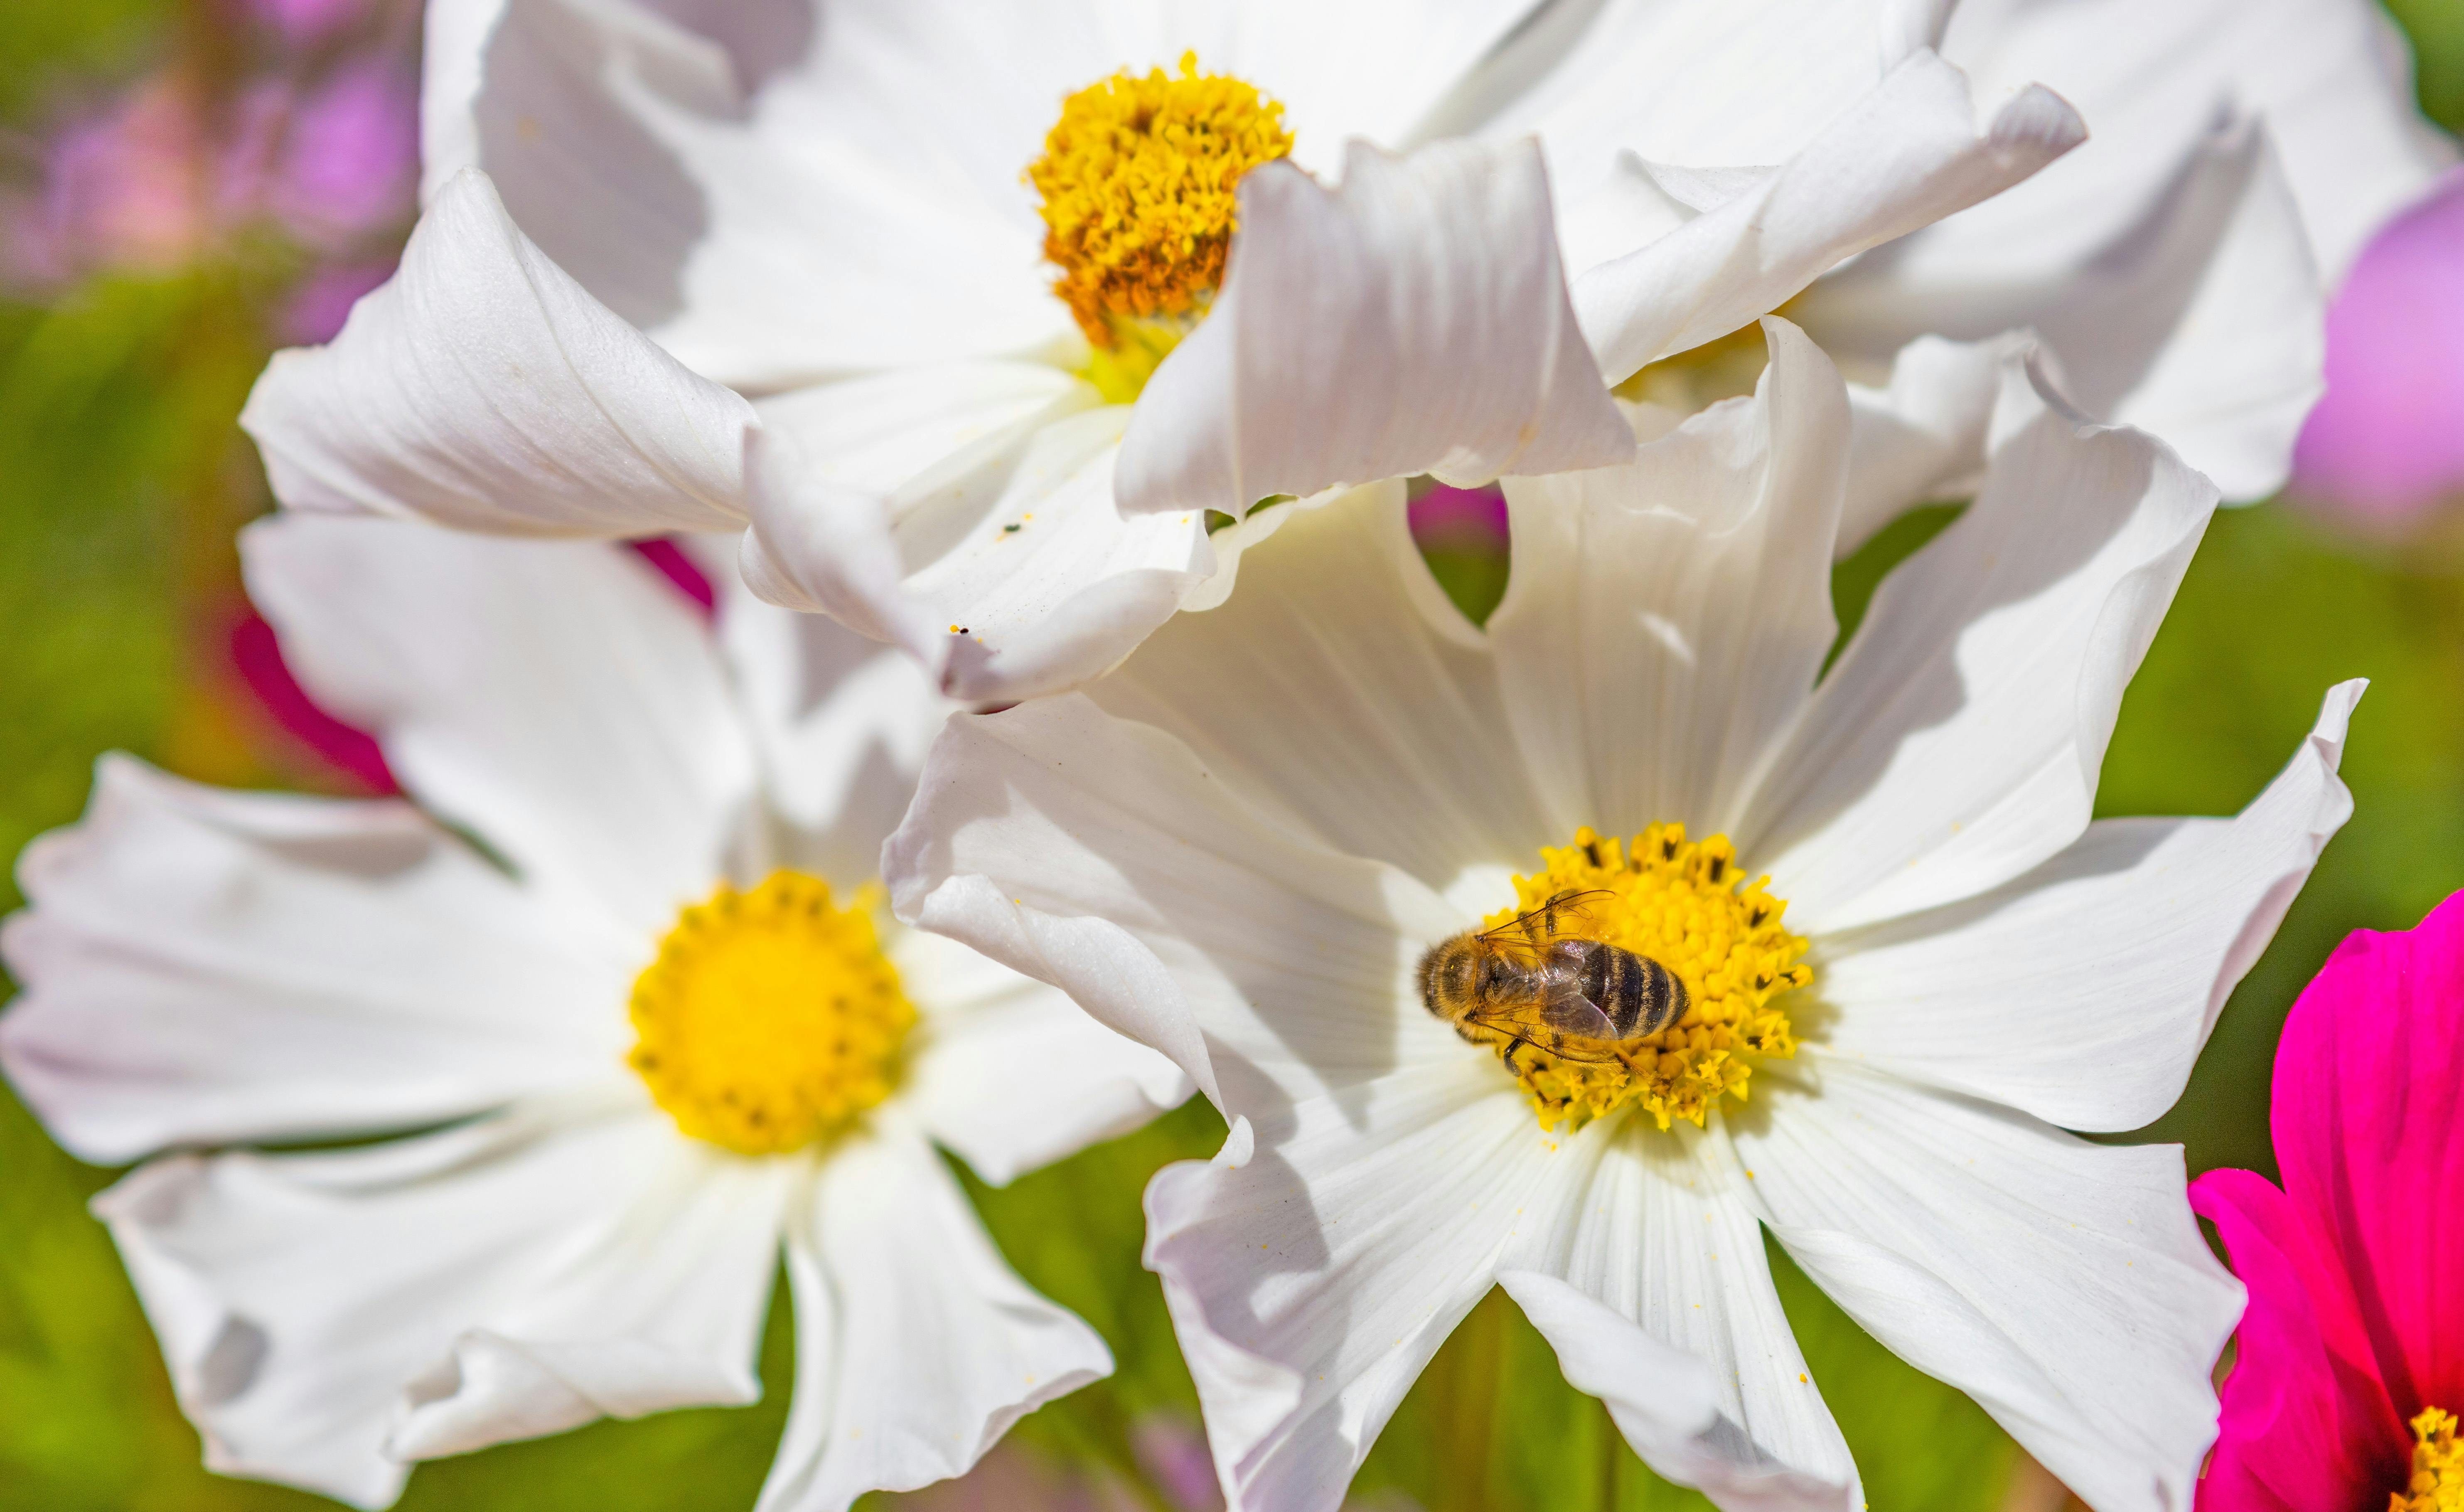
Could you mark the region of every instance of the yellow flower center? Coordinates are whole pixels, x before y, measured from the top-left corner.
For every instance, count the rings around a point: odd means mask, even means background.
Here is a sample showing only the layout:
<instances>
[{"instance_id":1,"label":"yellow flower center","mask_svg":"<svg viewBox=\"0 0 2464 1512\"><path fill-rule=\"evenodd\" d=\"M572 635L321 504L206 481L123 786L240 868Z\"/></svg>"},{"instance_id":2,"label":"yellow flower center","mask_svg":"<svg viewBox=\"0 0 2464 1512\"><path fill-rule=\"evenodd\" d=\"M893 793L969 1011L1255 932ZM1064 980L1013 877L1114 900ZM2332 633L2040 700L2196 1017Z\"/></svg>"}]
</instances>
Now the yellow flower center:
<instances>
[{"instance_id":1,"label":"yellow flower center","mask_svg":"<svg viewBox=\"0 0 2464 1512\"><path fill-rule=\"evenodd\" d=\"M835 907L826 881L783 870L744 893L723 882L705 902L686 907L633 987L629 1012L638 1039L627 1059L683 1132L744 1154L771 1154L803 1148L841 1131L890 1095L901 1051L916 1016L879 944L870 911L860 897L851 907Z\"/></svg>"},{"instance_id":2,"label":"yellow flower center","mask_svg":"<svg viewBox=\"0 0 2464 1512\"><path fill-rule=\"evenodd\" d=\"M1683 985L1684 1013L1657 1034L1629 1040L1569 1040L1557 1055L1494 1028L1458 1024L1465 1037L1494 1046L1528 1093L1544 1127L1577 1126L1629 1106L1639 1106L1664 1130L1680 1118L1701 1125L1723 1092L1745 1101L1753 1066L1762 1056L1792 1056L1796 1044L1788 1017L1772 1000L1812 981L1811 969L1799 962L1809 943L1781 925L1786 903L1767 893L1768 876L1747 883L1726 835L1689 843L1681 824L1652 825L1628 847L1583 827L1570 847L1542 849L1542 869L1515 878L1516 906L1487 917L1483 927L1494 930L1556 899L1578 895L1560 926L1575 937L1602 941L1661 967Z\"/></svg>"},{"instance_id":3,"label":"yellow flower center","mask_svg":"<svg viewBox=\"0 0 2464 1512\"><path fill-rule=\"evenodd\" d=\"M1240 78L1199 73L1194 53L1183 55L1177 78L1156 67L1141 78L1125 70L1069 96L1026 176L1042 196L1045 256L1063 271L1054 286L1095 348L1089 377L1115 403L1133 399L1166 354L1202 317L1221 280L1236 219L1238 181L1251 167L1288 155L1294 140L1283 124L1281 106Z\"/></svg>"},{"instance_id":4,"label":"yellow flower center","mask_svg":"<svg viewBox=\"0 0 2464 1512\"><path fill-rule=\"evenodd\" d=\"M2416 1438L2409 1479L2406 1490L2390 1494L2388 1512L2464 1512L2464 1445L2456 1440L2457 1418L2449 1412L2434 1408L2427 1409L2409 1422Z\"/></svg>"}]
</instances>

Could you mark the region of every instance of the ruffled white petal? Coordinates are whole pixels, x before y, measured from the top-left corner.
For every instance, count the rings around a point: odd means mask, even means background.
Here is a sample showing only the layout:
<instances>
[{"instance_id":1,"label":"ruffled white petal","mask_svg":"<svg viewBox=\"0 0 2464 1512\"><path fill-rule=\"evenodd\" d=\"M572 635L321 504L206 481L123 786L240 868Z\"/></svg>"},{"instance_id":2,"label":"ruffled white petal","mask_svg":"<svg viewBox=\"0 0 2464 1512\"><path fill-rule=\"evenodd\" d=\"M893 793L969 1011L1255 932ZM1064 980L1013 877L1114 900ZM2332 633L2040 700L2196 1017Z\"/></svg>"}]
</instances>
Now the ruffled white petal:
<instances>
[{"instance_id":1,"label":"ruffled white petal","mask_svg":"<svg viewBox=\"0 0 2464 1512\"><path fill-rule=\"evenodd\" d=\"M1855 638L1832 668L1752 798L1736 838L1750 869L1770 872L1797 929L1828 933L1973 896L2012 879L2068 846L2088 824L2099 768L2128 679L2147 647L2217 500L2214 487L2145 434L2088 424L2051 391L2031 362L2026 377L2012 373L1995 425L2002 434L1983 491L1962 518L1884 581Z\"/></svg>"},{"instance_id":2,"label":"ruffled white petal","mask_svg":"<svg viewBox=\"0 0 2464 1512\"><path fill-rule=\"evenodd\" d=\"M189 785L121 756L104 758L85 819L33 843L19 862L19 880L32 906L11 919L0 941L23 994L0 1022L0 1065L59 1142L87 1161L114 1165L169 1145L341 1136L434 1123L483 1111L528 1092L576 1086L610 1075L624 1047L620 1006L632 965L606 936L540 902L407 806L221 792Z\"/></svg>"},{"instance_id":3,"label":"ruffled white petal","mask_svg":"<svg viewBox=\"0 0 2464 1512\"><path fill-rule=\"evenodd\" d=\"M833 484L785 434L765 435L755 449L754 520L744 573L759 593L789 607L819 610L915 653L953 697L982 702L1007 701L1075 686L1115 664L1215 571L1202 513L1126 514L1113 502L1112 477L1124 410L1106 407L1064 415L1034 430L1015 456L971 461L925 493L893 495L891 503L910 506L895 518L879 499Z\"/></svg>"},{"instance_id":4,"label":"ruffled white petal","mask_svg":"<svg viewBox=\"0 0 2464 1512\"><path fill-rule=\"evenodd\" d=\"M1355 142L1333 190L1277 162L1241 178L1242 229L1212 314L1148 382L1121 445L1121 504L1134 512L1210 508L1237 517L1272 493L1305 494L1407 474L1433 474L1455 483L1613 464L1634 455L1634 438L1602 388L1567 298L1538 143L1493 147L1448 140L1398 159Z\"/></svg>"},{"instance_id":5,"label":"ruffled white petal","mask_svg":"<svg viewBox=\"0 0 2464 1512\"><path fill-rule=\"evenodd\" d=\"M786 1432L756 1512L842 1512L866 1491L910 1490L964 1473L1026 1412L1111 1372L1111 1359L1101 1339L1080 1320L1028 1289L1000 1256L946 1167L914 1132L888 1126L834 1146L789 1223L786 1251L797 1323L797 1374Z\"/></svg>"},{"instance_id":6,"label":"ruffled white petal","mask_svg":"<svg viewBox=\"0 0 2464 1512\"><path fill-rule=\"evenodd\" d=\"M1409 534L1402 483L1391 480L1313 509L1292 508L1271 540L1244 554L1240 588L1221 607L1174 619L1087 695L1114 714L1167 731L1188 745L1211 776L1339 851L1391 862L1442 892L1468 867L1529 863L1532 837L1550 827L1517 746L1483 636L1441 593Z\"/></svg>"},{"instance_id":7,"label":"ruffled white petal","mask_svg":"<svg viewBox=\"0 0 2464 1512\"><path fill-rule=\"evenodd\" d=\"M1332 1512L1384 1423L1451 1329L1491 1287L1500 1259L1524 1225L1544 1223L1558 1190L1551 1164L1564 1162L1500 1069L1459 1043L1446 1063L1414 1069L1340 1095L1278 1107L1257 1133L1242 1120L1215 1162L1167 1166L1149 1186L1147 1264L1160 1276L1207 1422L1209 1442L1233 1512Z\"/></svg>"},{"instance_id":8,"label":"ruffled white petal","mask_svg":"<svg viewBox=\"0 0 2464 1512\"><path fill-rule=\"evenodd\" d=\"M1060 990L1018 974L951 940L913 929L896 931L887 947L908 996L923 1015L924 1043L901 1094L917 1123L938 1143L963 1158L981 1179L996 1185L1136 1127L1188 1099L1195 1086L1168 1058L1093 1021Z\"/></svg>"},{"instance_id":9,"label":"ruffled white petal","mask_svg":"<svg viewBox=\"0 0 2464 1512\"><path fill-rule=\"evenodd\" d=\"M2217 1401L2209 1371L2242 1308L2242 1291L2207 1248L2188 1206L2178 1146L2093 1146L2007 1109L1898 1083L1815 1050L1808 1053L1813 1090L1789 1090L1784 1070L1768 1065L1756 1080L1755 1117L1730 1120L1735 1144L1779 1238L1799 1265L1874 1336L1909 1363L1969 1392L2044 1466L2091 1506L2123 1512L2189 1507L2202 1456L2215 1434Z\"/></svg>"},{"instance_id":10,"label":"ruffled white petal","mask_svg":"<svg viewBox=\"0 0 2464 1512\"><path fill-rule=\"evenodd\" d=\"M332 345L279 354L253 391L242 422L260 446L276 497L295 508L416 517L467 529L528 535L609 535L726 527L742 520L742 440L754 415L743 399L680 367L554 265L516 227L486 177L474 171L450 182L429 208L392 281L361 302Z\"/></svg>"},{"instance_id":11,"label":"ruffled white petal","mask_svg":"<svg viewBox=\"0 0 2464 1512\"><path fill-rule=\"evenodd\" d=\"M2066 104L2043 89L2022 90L1980 127L1966 78L1930 52L1919 51L1898 65L1873 93L1791 161L1743 187L1650 246L1578 274L1573 293L1583 330L1611 382L1621 381L1646 364L1723 336L1773 309L1843 259L1980 201L2024 179L2081 141L2085 128Z\"/></svg>"},{"instance_id":12,"label":"ruffled white petal","mask_svg":"<svg viewBox=\"0 0 2464 1512\"><path fill-rule=\"evenodd\" d=\"M1571 1384L1604 1399L1629 1442L1664 1477L1704 1489L1722 1508L1845 1512L1859 1504L1856 1472L1844 1441L1807 1369L1769 1274L1761 1229L1724 1135L1656 1131L1629 1119L1569 1143L1567 1157L1574 1165L1551 1220L1534 1222L1507 1258L1500 1280L1556 1350Z\"/></svg>"},{"instance_id":13,"label":"ruffled white petal","mask_svg":"<svg viewBox=\"0 0 2464 1512\"><path fill-rule=\"evenodd\" d=\"M754 1361L790 1167L780 1162L745 1162L682 1140L664 1118L631 1101L597 1115L517 1113L411 1141L328 1155L177 1157L146 1167L98 1198L165 1349L183 1408L205 1436L209 1468L313 1488L369 1508L389 1503L406 1475L402 1461L678 1406L752 1402L760 1390Z\"/></svg>"},{"instance_id":14,"label":"ruffled white petal","mask_svg":"<svg viewBox=\"0 0 2464 1512\"><path fill-rule=\"evenodd\" d=\"M242 546L252 594L275 625L302 682L335 712L377 732L396 771L425 804L474 831L535 886L590 905L632 932L643 951L720 877L753 806L757 773L752 740L710 635L690 606L622 548L596 544L486 540L391 522L291 516L251 526Z\"/></svg>"},{"instance_id":15,"label":"ruffled white petal","mask_svg":"<svg viewBox=\"0 0 2464 1512\"><path fill-rule=\"evenodd\" d=\"M1828 345L1853 359L1872 362L1922 331L1979 339L2016 325L2033 327L2060 359L2064 388L2087 412L2161 435L2233 500L2261 499L2282 484L2301 421L2320 391L2323 348L2323 289L2268 134L2254 124L2226 122L2192 145L2176 173L2140 219L2078 266L2012 266L1999 241L1982 253L1955 236L1913 235L1818 283L1805 298L1802 316Z\"/></svg>"},{"instance_id":16,"label":"ruffled white petal","mask_svg":"<svg viewBox=\"0 0 2464 1512\"><path fill-rule=\"evenodd\" d=\"M1924 336L1895 352L1884 387L1849 386L1852 441L1847 488L1835 551L1844 559L1913 504L1971 497L1982 481L1991 429L2004 367L2026 340L2016 335L1965 344Z\"/></svg>"},{"instance_id":17,"label":"ruffled white petal","mask_svg":"<svg viewBox=\"0 0 2464 1512\"><path fill-rule=\"evenodd\" d=\"M1766 325L1772 359L1751 402L1721 405L1641 448L1634 466L1508 482L1514 544L1513 581L1488 626L1497 680L1512 729L1552 820L1545 838L1563 845L1579 824L1628 835L1656 821L1683 820L1700 834L1729 830L1766 749L1799 716L1837 633L1827 590L1851 440L1845 389L1828 360L1792 325L1774 319ZM1529 864L1536 836L1526 830L1520 862Z\"/></svg>"},{"instance_id":18,"label":"ruffled white petal","mask_svg":"<svg viewBox=\"0 0 2464 1512\"><path fill-rule=\"evenodd\" d=\"M1495 147L1450 140L1399 159L1355 143L1338 187L1329 190L1290 165L1264 165L1241 181L1241 232L1212 314L1166 361L1142 394L1122 445L1118 486L1123 507L1134 511L1218 510L1239 517L1260 500L1424 472L1457 483L1614 464L1632 456L1633 439L1601 385L1573 319L1554 241L1546 175L1536 143Z\"/></svg>"},{"instance_id":19,"label":"ruffled white petal","mask_svg":"<svg viewBox=\"0 0 2464 1512\"><path fill-rule=\"evenodd\" d=\"M2031 262L2048 256L2074 264L2140 214L2194 144L2229 107L2259 115L2279 145L2303 225L2329 284L2339 280L2366 237L2454 161L2454 146L2420 116L2408 50L2387 13L2365 0L2194 0L2151 11L2125 0L1988 0L1959 6L1942 44L1945 55L1969 71L1985 93L2040 80L2076 104L2094 130L2094 141L2058 168L1995 205L1944 228L1944 237L1964 239L1976 255ZM1995 237L2025 223L2021 235Z\"/></svg>"},{"instance_id":20,"label":"ruffled white petal","mask_svg":"<svg viewBox=\"0 0 2464 1512\"><path fill-rule=\"evenodd\" d=\"M1950 907L1821 940L1815 980L1837 1013L1824 1039L1827 1052L2009 1105L2065 1127L2114 1132L2145 1126L2175 1102L2229 993L2265 946L2325 844L2352 812L2352 797L2337 775L2347 721L2363 688L2357 681L2330 690L2317 725L2282 773L2236 819L2101 820L2062 855L1990 894Z\"/></svg>"},{"instance_id":21,"label":"ruffled white petal","mask_svg":"<svg viewBox=\"0 0 2464 1512\"><path fill-rule=\"evenodd\" d=\"M1372 1080L1408 1060L1456 1053L1460 1046L1427 1015L1397 1016L1419 951L1471 921L1398 870L1345 856L1277 824L1213 777L1188 747L1155 728L1111 717L1080 696L1026 703L998 716L955 718L933 748L910 816L884 849L884 868L899 918L959 941L1013 969L1061 988L1102 1023L1168 1055L1227 1113L1248 1112L1265 1101Z\"/></svg>"},{"instance_id":22,"label":"ruffled white petal","mask_svg":"<svg viewBox=\"0 0 2464 1512\"><path fill-rule=\"evenodd\" d=\"M578 6L563 0L451 0L429 11L424 62L423 182L430 202L464 166L487 171L523 231L545 256L610 309L639 327L677 313L681 263L709 220L701 189L641 119L640 101L656 100L714 117L740 114L743 97L728 51L652 7L626 0ZM773 1L741 5L744 14L788 13L789 6Z\"/></svg>"}]
</instances>

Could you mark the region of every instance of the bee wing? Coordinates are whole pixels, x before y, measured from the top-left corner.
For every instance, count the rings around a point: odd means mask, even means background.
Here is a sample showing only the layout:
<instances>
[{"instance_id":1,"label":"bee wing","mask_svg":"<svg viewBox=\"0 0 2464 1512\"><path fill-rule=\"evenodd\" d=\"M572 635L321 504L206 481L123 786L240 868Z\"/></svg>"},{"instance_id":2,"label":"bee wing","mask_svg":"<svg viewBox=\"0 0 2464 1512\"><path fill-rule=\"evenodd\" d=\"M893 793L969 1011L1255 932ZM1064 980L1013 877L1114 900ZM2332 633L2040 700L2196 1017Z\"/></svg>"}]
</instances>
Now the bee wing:
<instances>
[{"instance_id":1,"label":"bee wing","mask_svg":"<svg viewBox=\"0 0 2464 1512\"><path fill-rule=\"evenodd\" d=\"M1554 936L1595 937L1593 910L1598 901L1613 896L1605 890L1561 893L1538 907L1522 912L1504 923L1482 933L1481 940L1528 955L1534 953L1530 923L1554 913Z\"/></svg>"},{"instance_id":2,"label":"bee wing","mask_svg":"<svg viewBox=\"0 0 2464 1512\"><path fill-rule=\"evenodd\" d=\"M1599 1040L1615 1040L1617 1036L1612 1022L1600 1009L1582 993L1574 982L1561 979L1551 984L1541 1005L1542 1015L1548 1025L1560 1034Z\"/></svg>"},{"instance_id":3,"label":"bee wing","mask_svg":"<svg viewBox=\"0 0 2464 1512\"><path fill-rule=\"evenodd\" d=\"M1608 1064L1621 1058L1607 1044L1572 1043L1568 1041L1605 1041L1614 1039L1614 1031L1603 1013L1576 992L1568 1004L1553 990L1548 999L1484 1006L1464 1015L1465 1021L1494 1032L1518 1036L1549 1054L1563 1059Z\"/></svg>"}]
</instances>

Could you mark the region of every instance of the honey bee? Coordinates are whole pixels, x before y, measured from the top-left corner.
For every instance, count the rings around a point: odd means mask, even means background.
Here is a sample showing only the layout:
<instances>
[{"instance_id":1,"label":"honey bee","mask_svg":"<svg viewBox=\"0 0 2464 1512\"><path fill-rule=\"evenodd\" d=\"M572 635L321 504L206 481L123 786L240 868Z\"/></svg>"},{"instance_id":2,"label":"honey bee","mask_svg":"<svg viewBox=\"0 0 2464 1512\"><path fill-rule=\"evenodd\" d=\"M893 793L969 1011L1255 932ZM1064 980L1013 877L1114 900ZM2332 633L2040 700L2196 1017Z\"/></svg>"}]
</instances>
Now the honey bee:
<instances>
[{"instance_id":1,"label":"honey bee","mask_svg":"<svg viewBox=\"0 0 2464 1512\"><path fill-rule=\"evenodd\" d=\"M1620 1051L1680 1020L1691 1005L1684 982L1659 961L1584 935L1586 901L1612 895L1597 891L1562 893L1493 929L1465 931L1429 948L1419 963L1418 977L1424 1004L1432 1014L1452 1023L1468 1039L1476 1027L1512 1039L1504 1056L1509 1071L1523 1073L1514 1057L1529 1046L1568 1060L1608 1063L1623 1059Z\"/></svg>"}]
</instances>

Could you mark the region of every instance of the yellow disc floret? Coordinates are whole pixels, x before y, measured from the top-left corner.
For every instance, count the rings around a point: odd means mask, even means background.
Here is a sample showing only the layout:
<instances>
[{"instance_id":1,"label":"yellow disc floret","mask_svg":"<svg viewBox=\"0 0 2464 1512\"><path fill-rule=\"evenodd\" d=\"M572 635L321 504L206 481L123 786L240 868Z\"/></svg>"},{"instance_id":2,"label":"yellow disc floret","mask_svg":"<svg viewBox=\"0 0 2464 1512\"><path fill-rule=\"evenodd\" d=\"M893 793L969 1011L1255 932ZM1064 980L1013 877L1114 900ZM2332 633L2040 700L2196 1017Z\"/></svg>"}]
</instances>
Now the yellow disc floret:
<instances>
[{"instance_id":1,"label":"yellow disc floret","mask_svg":"<svg viewBox=\"0 0 2464 1512\"><path fill-rule=\"evenodd\" d=\"M1664 1130L1680 1118L1700 1125L1724 1092L1744 1101L1758 1057L1793 1056L1796 1044L1788 1016L1773 1000L1812 981L1811 969L1800 962L1809 943L1782 926L1785 902L1769 895L1768 876L1747 882L1726 835L1689 843L1681 825L1653 825L1628 846L1583 827L1568 848L1543 848L1541 870L1515 878L1516 905L1484 921L1492 930L1563 894L1582 894L1579 933L1658 962L1683 983L1688 1002L1683 1017L1655 1035L1585 1047L1597 1061L1554 1056L1489 1030L1473 1035L1495 1046L1525 1087L1544 1126L1574 1126L1630 1106L1641 1108Z\"/></svg>"},{"instance_id":2,"label":"yellow disc floret","mask_svg":"<svg viewBox=\"0 0 2464 1512\"><path fill-rule=\"evenodd\" d=\"M2456 1439L2457 1418L2446 1412L2433 1408L2426 1410L2409 1421L2416 1439L2409 1483L2403 1491L2391 1493L2388 1512L2464 1512L2464 1444Z\"/></svg>"},{"instance_id":3,"label":"yellow disc floret","mask_svg":"<svg viewBox=\"0 0 2464 1512\"><path fill-rule=\"evenodd\" d=\"M685 908L633 988L629 1012L638 1039L627 1060L683 1132L745 1154L770 1154L803 1148L841 1131L890 1095L915 1014L880 945L869 907L836 907L826 881L782 870L747 892L723 883L707 901Z\"/></svg>"},{"instance_id":4,"label":"yellow disc floret","mask_svg":"<svg viewBox=\"0 0 2464 1512\"><path fill-rule=\"evenodd\" d=\"M1252 167L1288 155L1294 140L1283 124L1282 107L1238 78L1199 74L1194 54L1186 54L1175 77L1156 67L1141 78L1126 70L1069 96L1026 177L1042 196L1045 256L1063 271L1054 286L1096 349L1117 363L1142 365L1139 381L1200 316L1221 283L1236 218L1238 180Z\"/></svg>"}]
</instances>

